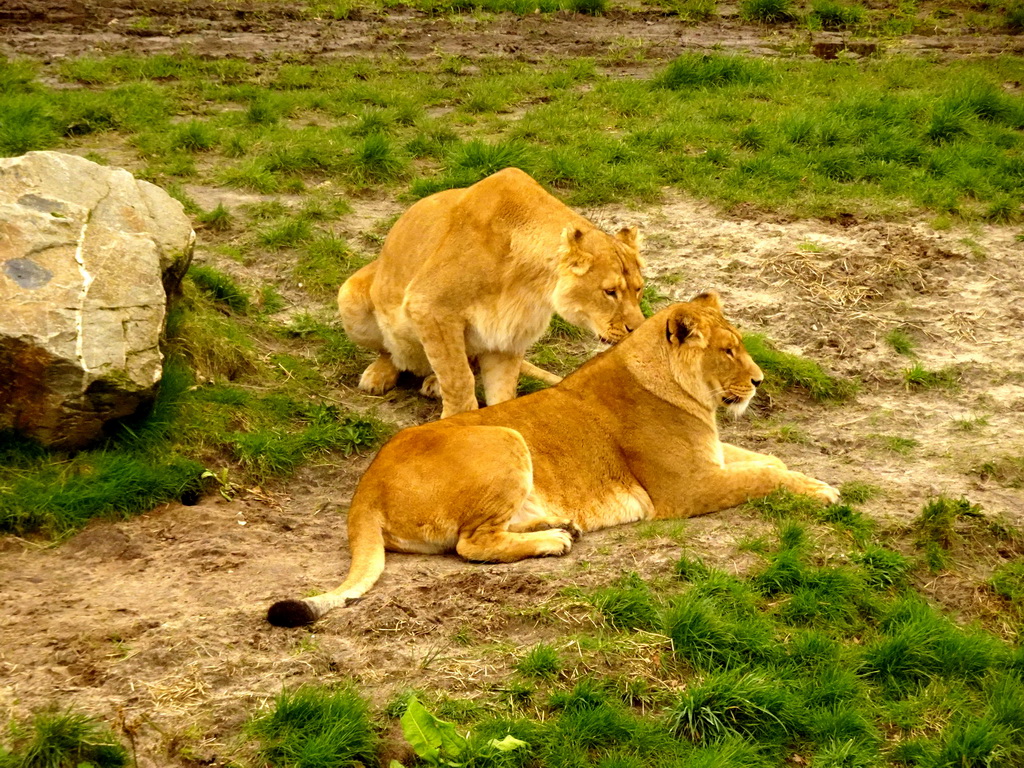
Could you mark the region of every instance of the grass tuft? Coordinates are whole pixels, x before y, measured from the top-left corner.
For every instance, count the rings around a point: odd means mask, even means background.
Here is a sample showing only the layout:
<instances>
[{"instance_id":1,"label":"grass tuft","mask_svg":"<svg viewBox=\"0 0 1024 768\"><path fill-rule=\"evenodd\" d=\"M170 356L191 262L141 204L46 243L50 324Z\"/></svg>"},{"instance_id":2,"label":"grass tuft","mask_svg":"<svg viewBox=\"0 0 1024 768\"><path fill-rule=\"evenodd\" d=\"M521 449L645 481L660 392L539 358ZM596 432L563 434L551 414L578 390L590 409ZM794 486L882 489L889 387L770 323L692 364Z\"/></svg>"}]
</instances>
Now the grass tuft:
<instances>
[{"instance_id":1,"label":"grass tuft","mask_svg":"<svg viewBox=\"0 0 1024 768\"><path fill-rule=\"evenodd\" d=\"M1024 488L1024 456L1012 456L1008 455L984 462L979 465L973 471L983 479L990 479L1002 485L1012 488Z\"/></svg>"},{"instance_id":2,"label":"grass tuft","mask_svg":"<svg viewBox=\"0 0 1024 768\"><path fill-rule=\"evenodd\" d=\"M780 520L789 517L815 517L824 508L822 503L810 497L796 494L784 489L779 489L764 497L748 501L748 506L759 512L766 518Z\"/></svg>"},{"instance_id":3,"label":"grass tuft","mask_svg":"<svg viewBox=\"0 0 1024 768\"><path fill-rule=\"evenodd\" d=\"M655 630L659 624L658 606L646 584L636 573L630 573L619 579L615 585L597 590L590 595L589 599L601 613L609 625L617 629L624 630L640 629L650 631Z\"/></svg>"},{"instance_id":4,"label":"grass tuft","mask_svg":"<svg viewBox=\"0 0 1024 768\"><path fill-rule=\"evenodd\" d=\"M250 299L247 293L239 287L231 277L212 267L201 265L192 265L189 270L188 276L196 287L216 302L222 304L234 312L243 314L248 311L250 304Z\"/></svg>"},{"instance_id":5,"label":"grass tuft","mask_svg":"<svg viewBox=\"0 0 1024 768\"><path fill-rule=\"evenodd\" d=\"M912 560L898 552L881 546L869 545L861 552L851 554L851 559L863 568L867 584L872 587L880 589L899 589L907 585L909 575L913 568Z\"/></svg>"},{"instance_id":6,"label":"grass tuft","mask_svg":"<svg viewBox=\"0 0 1024 768\"><path fill-rule=\"evenodd\" d=\"M996 594L1012 603L1020 611L1024 611L1024 559L1017 559L1002 564L995 571L989 581L992 591Z\"/></svg>"},{"instance_id":7,"label":"grass tuft","mask_svg":"<svg viewBox=\"0 0 1024 768\"><path fill-rule=\"evenodd\" d=\"M857 387L853 382L834 377L826 373L817 363L795 355L779 351L761 334L746 334L743 338L743 343L753 359L765 374L765 386L769 392L776 391L796 386L805 389L813 399L819 402L845 402L855 395Z\"/></svg>"},{"instance_id":8,"label":"grass tuft","mask_svg":"<svg viewBox=\"0 0 1024 768\"><path fill-rule=\"evenodd\" d=\"M895 353L905 356L913 356L917 345L913 338L902 328L894 328L887 333L884 340Z\"/></svg>"},{"instance_id":9,"label":"grass tuft","mask_svg":"<svg viewBox=\"0 0 1024 768\"><path fill-rule=\"evenodd\" d=\"M343 766L375 763L376 735L369 718L367 703L350 687L333 690L310 686L279 694L272 711L251 721L247 730L260 743L260 754L270 765L282 768L300 768L306 766Z\"/></svg>"},{"instance_id":10,"label":"grass tuft","mask_svg":"<svg viewBox=\"0 0 1024 768\"><path fill-rule=\"evenodd\" d=\"M121 768L129 764L129 757L125 749L108 729L95 720L83 714L70 712L42 711L35 714L30 725L15 742L13 752L7 753L0 747L0 764L6 768L89 768Z\"/></svg>"},{"instance_id":11,"label":"grass tuft","mask_svg":"<svg viewBox=\"0 0 1024 768\"><path fill-rule=\"evenodd\" d=\"M792 20L795 16L793 12L790 0L741 0L740 7L740 13L743 18L767 24L774 24L786 22Z\"/></svg>"},{"instance_id":12,"label":"grass tuft","mask_svg":"<svg viewBox=\"0 0 1024 768\"><path fill-rule=\"evenodd\" d=\"M824 29L830 30L847 28L859 25L865 21L866 13L863 7L859 5L844 5L831 0L813 0L810 17L811 21Z\"/></svg>"},{"instance_id":13,"label":"grass tuft","mask_svg":"<svg viewBox=\"0 0 1024 768\"><path fill-rule=\"evenodd\" d=\"M777 742L782 740L796 728L796 703L791 695L765 672L726 671L712 676L683 692L668 714L670 726L676 734L699 744L710 744L720 739L736 736L759 741Z\"/></svg>"},{"instance_id":14,"label":"grass tuft","mask_svg":"<svg viewBox=\"0 0 1024 768\"><path fill-rule=\"evenodd\" d=\"M524 657L518 661L515 666L516 670L525 676L549 680L555 679L560 673L562 669L562 662L556 649L548 644L541 643L530 649Z\"/></svg>"},{"instance_id":15,"label":"grass tuft","mask_svg":"<svg viewBox=\"0 0 1024 768\"><path fill-rule=\"evenodd\" d=\"M935 371L928 370L920 363L916 363L913 367L904 370L903 377L908 388L917 391L932 389L958 390L960 386L960 372L954 367L948 367Z\"/></svg>"},{"instance_id":16,"label":"grass tuft","mask_svg":"<svg viewBox=\"0 0 1024 768\"><path fill-rule=\"evenodd\" d=\"M200 224L206 228L213 231L223 232L231 229L234 223L234 218L229 209L224 206L223 203L218 203L217 207L209 211L205 211L197 215L197 219Z\"/></svg>"},{"instance_id":17,"label":"grass tuft","mask_svg":"<svg viewBox=\"0 0 1024 768\"><path fill-rule=\"evenodd\" d=\"M716 88L734 85L750 85L768 82L772 78L771 70L760 61L739 56L731 56L716 54L701 54L693 53L680 56L673 60L653 81L654 86L677 91Z\"/></svg>"}]
</instances>

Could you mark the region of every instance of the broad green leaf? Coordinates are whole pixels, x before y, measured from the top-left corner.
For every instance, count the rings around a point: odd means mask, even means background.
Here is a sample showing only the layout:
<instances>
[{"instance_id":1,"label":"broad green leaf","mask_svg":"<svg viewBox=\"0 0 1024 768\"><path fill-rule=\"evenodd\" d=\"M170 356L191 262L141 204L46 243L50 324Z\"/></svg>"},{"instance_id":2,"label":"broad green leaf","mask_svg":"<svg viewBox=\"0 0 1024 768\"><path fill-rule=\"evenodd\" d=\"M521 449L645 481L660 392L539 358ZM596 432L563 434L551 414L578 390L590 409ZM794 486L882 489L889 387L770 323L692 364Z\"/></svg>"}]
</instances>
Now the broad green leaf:
<instances>
[{"instance_id":1,"label":"broad green leaf","mask_svg":"<svg viewBox=\"0 0 1024 768\"><path fill-rule=\"evenodd\" d=\"M397 760L392 759L389 764L389 768L405 768L402 763Z\"/></svg>"},{"instance_id":2,"label":"broad green leaf","mask_svg":"<svg viewBox=\"0 0 1024 768\"><path fill-rule=\"evenodd\" d=\"M440 731L436 725L436 720L419 702L414 695L409 699L404 713L401 718L404 735L414 751L420 758L436 764L440 758L440 750L442 743Z\"/></svg>"},{"instance_id":3,"label":"broad green leaf","mask_svg":"<svg viewBox=\"0 0 1024 768\"><path fill-rule=\"evenodd\" d=\"M438 719L425 709L416 697L411 697L401 720L405 737L420 758L435 765L443 762L441 755L451 758L458 757L466 747L466 739L458 734L453 724Z\"/></svg>"},{"instance_id":4,"label":"broad green leaf","mask_svg":"<svg viewBox=\"0 0 1024 768\"><path fill-rule=\"evenodd\" d=\"M487 746L502 752L508 752L527 747L529 743L516 738L509 734L500 740L496 739L491 739Z\"/></svg>"}]
</instances>

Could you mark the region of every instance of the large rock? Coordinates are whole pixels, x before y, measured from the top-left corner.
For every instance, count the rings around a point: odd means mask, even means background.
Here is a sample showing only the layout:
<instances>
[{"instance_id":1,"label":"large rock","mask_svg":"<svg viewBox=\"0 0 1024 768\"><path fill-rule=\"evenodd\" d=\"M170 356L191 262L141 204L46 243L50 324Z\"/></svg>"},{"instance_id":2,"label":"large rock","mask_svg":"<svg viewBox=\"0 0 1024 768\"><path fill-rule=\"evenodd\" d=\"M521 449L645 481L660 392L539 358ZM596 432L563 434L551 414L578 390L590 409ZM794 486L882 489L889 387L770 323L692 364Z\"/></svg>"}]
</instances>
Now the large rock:
<instances>
[{"instance_id":1,"label":"large rock","mask_svg":"<svg viewBox=\"0 0 1024 768\"><path fill-rule=\"evenodd\" d=\"M101 166L79 157L53 152L32 152L17 158L0 158L0 430L14 429L51 447L78 449L100 436L105 422L131 414L153 399L163 371L159 344L164 327L168 295L174 293L191 260L195 235L181 205L159 188L124 171Z\"/></svg>"}]
</instances>

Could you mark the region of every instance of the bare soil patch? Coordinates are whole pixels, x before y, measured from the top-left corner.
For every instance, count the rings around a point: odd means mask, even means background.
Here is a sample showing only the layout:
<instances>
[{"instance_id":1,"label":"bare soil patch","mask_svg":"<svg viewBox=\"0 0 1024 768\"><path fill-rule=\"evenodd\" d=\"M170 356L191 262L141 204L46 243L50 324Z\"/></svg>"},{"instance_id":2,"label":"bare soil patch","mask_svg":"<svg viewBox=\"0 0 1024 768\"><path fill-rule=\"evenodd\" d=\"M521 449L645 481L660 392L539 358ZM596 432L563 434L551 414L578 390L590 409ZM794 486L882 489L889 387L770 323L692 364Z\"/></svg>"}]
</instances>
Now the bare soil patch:
<instances>
[{"instance_id":1,"label":"bare soil patch","mask_svg":"<svg viewBox=\"0 0 1024 768\"><path fill-rule=\"evenodd\" d=\"M310 18L304 7L292 3L227 0L131 0L75 1L56 4L41 0L10 0L0 12L0 56L29 56L46 61L99 53L173 54L185 50L204 57L233 57L257 61L283 56L305 59L390 54L417 58L444 55L477 58L495 56L535 63L551 57L610 56L624 73L645 71L688 50L720 50L770 56L801 51L824 58L858 57L888 50L944 58L1024 52L1022 37L936 26L933 32L880 41L851 40L849 34L829 31L812 32L795 25L755 25L740 20L735 5L722 3L715 19L695 25L657 11L614 12L598 17L563 12L542 15L477 17L431 17L415 11L396 9L383 14L356 10L348 19Z\"/></svg>"}]
</instances>

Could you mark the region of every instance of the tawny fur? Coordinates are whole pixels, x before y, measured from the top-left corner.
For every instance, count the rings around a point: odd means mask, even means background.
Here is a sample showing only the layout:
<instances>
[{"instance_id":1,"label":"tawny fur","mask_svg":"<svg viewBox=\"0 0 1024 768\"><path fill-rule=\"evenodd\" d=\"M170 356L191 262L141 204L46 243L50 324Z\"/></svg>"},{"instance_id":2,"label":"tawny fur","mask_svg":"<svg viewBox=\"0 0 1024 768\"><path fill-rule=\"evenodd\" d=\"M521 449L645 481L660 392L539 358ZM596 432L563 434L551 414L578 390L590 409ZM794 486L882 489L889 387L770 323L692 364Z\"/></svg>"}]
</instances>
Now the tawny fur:
<instances>
[{"instance_id":1,"label":"tawny fur","mask_svg":"<svg viewBox=\"0 0 1024 768\"><path fill-rule=\"evenodd\" d=\"M659 312L619 344L594 359L553 388L492 407L401 431L382 448L357 487L348 515L352 563L348 577L337 590L315 597L276 603L267 618L284 627L313 621L329 610L364 595L383 571L385 550L424 553L456 552L474 561L511 562L530 557L567 554L579 533L632 521L695 516L721 510L781 488L835 503L840 494L827 484L786 468L782 460L719 442L715 412L720 405L741 414L753 396L763 374L744 349L739 333L724 319L717 294L709 293Z\"/></svg>"},{"instance_id":2,"label":"tawny fur","mask_svg":"<svg viewBox=\"0 0 1024 768\"><path fill-rule=\"evenodd\" d=\"M339 312L350 339L380 354L359 380L361 389L380 394L393 387L402 369L426 377L422 392L442 397L444 417L477 408L471 359L478 364L488 405L514 398L520 370L554 384L561 379L524 362L525 351L544 334L554 311L610 342L617 342L644 320L638 303L643 287L638 233L634 227L609 236L552 196L523 171L509 167L467 188L444 191L420 200L401 216L390 231L379 258L353 275L338 291Z\"/></svg>"}]
</instances>

